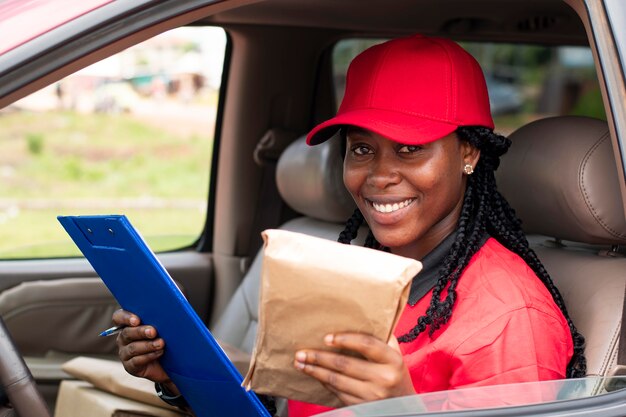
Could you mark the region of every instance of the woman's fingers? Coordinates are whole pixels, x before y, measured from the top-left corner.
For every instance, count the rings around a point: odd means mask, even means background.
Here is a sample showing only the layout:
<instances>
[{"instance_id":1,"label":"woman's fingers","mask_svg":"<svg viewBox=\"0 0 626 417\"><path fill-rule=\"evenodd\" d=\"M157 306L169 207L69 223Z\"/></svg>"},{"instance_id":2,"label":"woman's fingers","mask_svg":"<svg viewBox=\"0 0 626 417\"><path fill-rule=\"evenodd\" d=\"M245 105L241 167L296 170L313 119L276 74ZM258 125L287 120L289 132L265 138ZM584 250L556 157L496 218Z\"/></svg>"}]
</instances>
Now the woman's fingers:
<instances>
[{"instance_id":1,"label":"woman's fingers","mask_svg":"<svg viewBox=\"0 0 626 417\"><path fill-rule=\"evenodd\" d=\"M141 356L163 350L164 346L164 340L159 338L159 339L147 341L136 341L131 343L124 346L119 349L119 356L122 361L128 361L135 357Z\"/></svg>"},{"instance_id":2,"label":"woman's fingers","mask_svg":"<svg viewBox=\"0 0 626 417\"><path fill-rule=\"evenodd\" d=\"M140 321L139 317L132 313L122 309L114 311L112 318L113 322L118 326L123 325L134 327L139 325L141 321Z\"/></svg>"},{"instance_id":3,"label":"woman's fingers","mask_svg":"<svg viewBox=\"0 0 626 417\"><path fill-rule=\"evenodd\" d=\"M303 372L315 378L324 384L344 401L341 397L344 394L355 399L360 399L356 402L361 402L366 399L364 394L368 391L368 384L365 382L327 368L321 365L316 365L309 362L303 364L299 363L295 366Z\"/></svg>"},{"instance_id":4,"label":"woman's fingers","mask_svg":"<svg viewBox=\"0 0 626 417\"><path fill-rule=\"evenodd\" d=\"M151 326L139 326L137 327L128 327L123 329L118 335L118 345L126 345L136 341L156 338L157 332L155 328Z\"/></svg>"},{"instance_id":5,"label":"woman's fingers","mask_svg":"<svg viewBox=\"0 0 626 417\"><path fill-rule=\"evenodd\" d=\"M325 337L325 344L341 351L350 351L360 354L362 358L355 357L334 351L314 350L315 349L297 351L294 360L294 366L303 372L315 378L330 389L346 404L354 404L362 402L406 395L415 393L409 372L403 361L401 353L397 344L384 342L372 336L354 333L340 333Z\"/></svg>"},{"instance_id":6,"label":"woman's fingers","mask_svg":"<svg viewBox=\"0 0 626 417\"><path fill-rule=\"evenodd\" d=\"M157 360L163 355L165 343L161 337L153 340L148 340L144 339L127 344L119 344L118 354L126 371L133 375L147 378L154 381L162 382L169 379L161 367Z\"/></svg>"},{"instance_id":7,"label":"woman's fingers","mask_svg":"<svg viewBox=\"0 0 626 417\"><path fill-rule=\"evenodd\" d=\"M396 387L404 385L405 372L403 363L400 367L384 364L375 363L337 353L317 350L297 351L294 366L303 372L334 388L339 392L345 393L368 401L386 398L396 391Z\"/></svg>"},{"instance_id":8,"label":"woman's fingers","mask_svg":"<svg viewBox=\"0 0 626 417\"><path fill-rule=\"evenodd\" d=\"M307 371L314 368L322 368L346 375L358 380L366 380L372 373L371 367L375 365L364 360L329 351L309 350L301 350L296 353L294 366L302 370L306 373L311 373ZM327 382L333 385L332 380Z\"/></svg>"},{"instance_id":9,"label":"woman's fingers","mask_svg":"<svg viewBox=\"0 0 626 417\"><path fill-rule=\"evenodd\" d=\"M354 351L359 353L368 360L372 362L384 364L393 364L398 365L402 363L402 357L398 350L393 349L390 345L371 335L356 333L341 333L337 334L330 334L325 337L324 341L326 345L336 348Z\"/></svg>"},{"instance_id":10,"label":"woman's fingers","mask_svg":"<svg viewBox=\"0 0 626 417\"><path fill-rule=\"evenodd\" d=\"M169 378L157 360L164 354L165 341L161 338L158 338L157 331L153 326L145 325L140 325L141 321L139 317L127 311L121 309L114 312L112 319L117 326L125 326L118 335L116 340L118 347L118 355L121 360L126 371L132 375L149 379L155 382L162 382L171 383Z\"/></svg>"},{"instance_id":11,"label":"woman's fingers","mask_svg":"<svg viewBox=\"0 0 626 417\"><path fill-rule=\"evenodd\" d=\"M138 376L146 376L145 373L149 368L164 352L162 349L160 350L152 351L148 353L136 356L132 356L127 360L123 360L124 367L130 374Z\"/></svg>"}]
</instances>

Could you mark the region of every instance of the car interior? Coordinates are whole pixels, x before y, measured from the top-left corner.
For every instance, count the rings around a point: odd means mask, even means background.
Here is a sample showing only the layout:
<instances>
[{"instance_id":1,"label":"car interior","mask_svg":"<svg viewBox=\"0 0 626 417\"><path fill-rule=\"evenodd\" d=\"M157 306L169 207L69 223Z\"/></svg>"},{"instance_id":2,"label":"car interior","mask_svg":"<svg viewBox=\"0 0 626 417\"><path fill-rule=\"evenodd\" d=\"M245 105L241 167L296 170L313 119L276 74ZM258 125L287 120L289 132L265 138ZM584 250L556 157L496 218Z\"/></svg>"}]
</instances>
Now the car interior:
<instances>
[{"instance_id":1,"label":"car interior","mask_svg":"<svg viewBox=\"0 0 626 417\"><path fill-rule=\"evenodd\" d=\"M32 83L0 97L1 107L80 68L162 32L182 25L223 27L228 39L215 131L206 222L202 234L194 245L158 255L216 338L249 353L253 349L258 321L258 296L262 256L261 230L277 228L335 240L355 206L343 184L340 138L335 138L317 147L307 147L303 136L316 124L332 116L339 105L332 49L344 39L378 40L416 33L448 37L460 42L590 47L597 61L596 42L606 35L591 23L598 10L577 0L370 0L365 8L359 0L234 0L208 4L152 22L53 69ZM561 292L572 320L586 339L587 368L589 376L610 376L616 371L626 279L626 228L624 184L615 120L624 112L608 105L608 83L619 77L619 69L601 68L596 61L597 75L604 102L605 119L572 113L561 103L534 119L525 119L506 132L513 143L496 173L499 188L520 217L531 244ZM1 261L0 313L15 344L28 365L50 409L54 410L60 382L71 379L60 366L77 355L117 360L114 337L102 340L92 336L111 325L111 316L119 305L83 259L65 259ZM593 394L606 392L607 387L599 380ZM358 241L362 242L368 231L360 230Z\"/></svg>"}]
</instances>

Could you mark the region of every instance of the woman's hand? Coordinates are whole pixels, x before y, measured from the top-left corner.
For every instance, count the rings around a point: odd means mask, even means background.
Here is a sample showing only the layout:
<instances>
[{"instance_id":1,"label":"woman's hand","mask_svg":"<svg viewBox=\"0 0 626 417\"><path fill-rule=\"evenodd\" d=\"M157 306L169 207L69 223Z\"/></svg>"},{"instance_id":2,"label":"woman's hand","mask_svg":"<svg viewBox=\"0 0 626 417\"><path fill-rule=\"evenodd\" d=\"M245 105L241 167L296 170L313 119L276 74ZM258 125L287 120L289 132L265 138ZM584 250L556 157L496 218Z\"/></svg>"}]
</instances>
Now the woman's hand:
<instances>
[{"instance_id":1,"label":"woman's hand","mask_svg":"<svg viewBox=\"0 0 626 417\"><path fill-rule=\"evenodd\" d=\"M332 352L317 350L301 350L296 352L294 366L303 372L317 379L330 390L335 393L344 404L349 405L388 398L416 394L408 370L403 361L397 341L393 337L389 344L369 335L354 333L340 333L333 335L327 335L324 340L325 344L331 347L353 351L360 354L364 359L354 357Z\"/></svg>"},{"instance_id":2,"label":"woman's hand","mask_svg":"<svg viewBox=\"0 0 626 417\"><path fill-rule=\"evenodd\" d=\"M154 327L146 325L140 325L141 321L139 317L125 310L117 310L112 317L113 322L118 326L123 325L127 326L117 336L118 355L121 360L126 371L132 375L148 379L154 382L163 383L172 394L178 394L179 392L159 363L158 358L162 356L165 344L163 339L157 337L157 332Z\"/></svg>"}]
</instances>

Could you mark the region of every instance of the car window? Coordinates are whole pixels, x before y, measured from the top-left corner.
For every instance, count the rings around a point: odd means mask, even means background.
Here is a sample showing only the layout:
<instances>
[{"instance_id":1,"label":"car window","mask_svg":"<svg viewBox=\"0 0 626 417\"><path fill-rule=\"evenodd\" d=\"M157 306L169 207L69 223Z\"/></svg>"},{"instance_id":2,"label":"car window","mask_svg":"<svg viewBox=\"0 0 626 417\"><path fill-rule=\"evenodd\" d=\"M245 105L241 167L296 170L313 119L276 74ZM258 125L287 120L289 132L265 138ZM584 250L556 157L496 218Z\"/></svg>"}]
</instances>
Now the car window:
<instances>
[{"instance_id":1,"label":"car window","mask_svg":"<svg viewBox=\"0 0 626 417\"><path fill-rule=\"evenodd\" d=\"M226 37L223 29L208 27L187 27L169 31L81 70L0 110L0 259L72 256L79 254L56 220L57 215L102 214L127 214L154 250L163 251L189 246L197 240L205 225L212 144L224 56Z\"/></svg>"},{"instance_id":2,"label":"car window","mask_svg":"<svg viewBox=\"0 0 626 417\"><path fill-rule=\"evenodd\" d=\"M319 417L387 417L428 414L438 412L486 409L540 404L559 401L582 399L606 393L602 388L605 384L610 383L623 387L626 382L625 376L611 378L597 377L500 385L443 391L390 399L357 405L319 414Z\"/></svg>"},{"instance_id":3,"label":"car window","mask_svg":"<svg viewBox=\"0 0 626 417\"><path fill-rule=\"evenodd\" d=\"M564 115L583 115L607 120L590 48L575 46L547 46L495 43L461 42L462 46L476 58L483 68L489 91L491 108L496 132L507 135L517 128L531 121L549 116ZM382 39L347 39L337 43L333 51L333 66L336 100L340 104L345 88L345 76L350 61L358 54L370 46L385 41Z\"/></svg>"}]
</instances>

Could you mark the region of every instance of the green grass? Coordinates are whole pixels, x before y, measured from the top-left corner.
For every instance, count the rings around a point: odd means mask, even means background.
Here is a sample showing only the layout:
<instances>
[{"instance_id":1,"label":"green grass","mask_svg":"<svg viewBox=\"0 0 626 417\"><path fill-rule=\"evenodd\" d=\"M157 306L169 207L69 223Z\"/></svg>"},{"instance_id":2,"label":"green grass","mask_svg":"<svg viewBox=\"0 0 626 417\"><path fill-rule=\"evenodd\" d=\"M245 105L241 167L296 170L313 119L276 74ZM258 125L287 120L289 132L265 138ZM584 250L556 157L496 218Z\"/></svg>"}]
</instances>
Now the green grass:
<instances>
[{"instance_id":1,"label":"green grass","mask_svg":"<svg viewBox=\"0 0 626 417\"><path fill-rule=\"evenodd\" d=\"M56 220L56 215L81 214L127 214L155 251L170 250L190 245L197 239L204 225L212 142L208 131L206 136L177 134L175 129L158 128L128 115L93 114L85 115L63 110L45 113L24 112L0 113L0 259L75 256L78 252Z\"/></svg>"},{"instance_id":2,"label":"green grass","mask_svg":"<svg viewBox=\"0 0 626 417\"><path fill-rule=\"evenodd\" d=\"M63 195L69 197L88 197L97 194L115 197L123 196L136 197L149 192L152 197L198 197L205 193L208 180L211 140L194 136L182 138L124 115L91 114L87 116L68 112L44 113L16 113L0 117L0 164L14 166L19 174L2 180L0 195L18 198L40 197L44 195ZM38 152L31 152L33 138L37 138Z\"/></svg>"}]
</instances>

